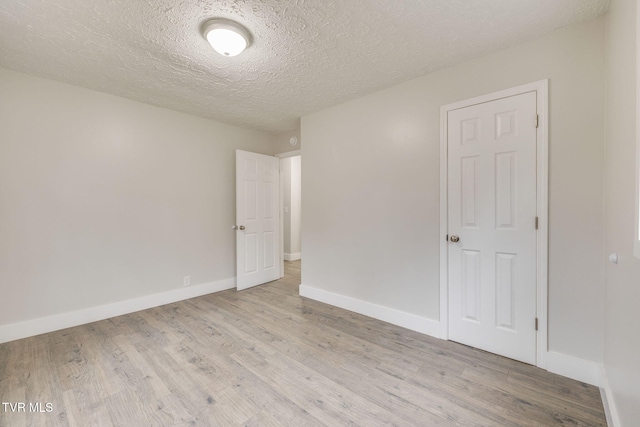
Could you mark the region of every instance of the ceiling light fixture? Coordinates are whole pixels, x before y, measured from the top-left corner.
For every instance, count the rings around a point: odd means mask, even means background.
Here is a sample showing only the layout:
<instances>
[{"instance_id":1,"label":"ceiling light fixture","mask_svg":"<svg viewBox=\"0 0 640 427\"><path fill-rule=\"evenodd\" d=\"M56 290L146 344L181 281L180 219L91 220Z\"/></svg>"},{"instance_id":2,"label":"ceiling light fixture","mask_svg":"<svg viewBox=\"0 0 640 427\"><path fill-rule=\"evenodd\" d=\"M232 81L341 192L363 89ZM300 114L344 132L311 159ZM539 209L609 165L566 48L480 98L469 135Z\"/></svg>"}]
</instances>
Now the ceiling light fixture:
<instances>
[{"instance_id":1,"label":"ceiling light fixture","mask_svg":"<svg viewBox=\"0 0 640 427\"><path fill-rule=\"evenodd\" d=\"M235 56L239 54L245 49L251 45L252 39L251 35L247 29L241 25L233 21L218 18L214 18L203 23L202 28L202 33L204 37L219 54L226 56Z\"/></svg>"}]
</instances>

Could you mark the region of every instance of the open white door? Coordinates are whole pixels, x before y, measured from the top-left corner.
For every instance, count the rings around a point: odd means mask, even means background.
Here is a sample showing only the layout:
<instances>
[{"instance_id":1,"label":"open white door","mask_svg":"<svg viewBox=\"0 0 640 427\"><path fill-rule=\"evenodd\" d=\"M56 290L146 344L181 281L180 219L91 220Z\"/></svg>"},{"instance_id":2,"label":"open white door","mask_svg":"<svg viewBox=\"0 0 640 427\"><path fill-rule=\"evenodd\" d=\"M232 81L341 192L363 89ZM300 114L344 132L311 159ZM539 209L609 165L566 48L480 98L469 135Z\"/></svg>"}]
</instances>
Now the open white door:
<instances>
[{"instance_id":1,"label":"open white door","mask_svg":"<svg viewBox=\"0 0 640 427\"><path fill-rule=\"evenodd\" d=\"M536 92L529 92L450 111L447 117L448 141L448 217L449 339L528 363L536 364L537 197L536 146Z\"/></svg>"},{"instance_id":2,"label":"open white door","mask_svg":"<svg viewBox=\"0 0 640 427\"><path fill-rule=\"evenodd\" d=\"M279 177L279 158L245 151L236 150L236 223L235 227L237 239L237 289L241 290L275 280L280 277L280 262Z\"/></svg>"}]
</instances>

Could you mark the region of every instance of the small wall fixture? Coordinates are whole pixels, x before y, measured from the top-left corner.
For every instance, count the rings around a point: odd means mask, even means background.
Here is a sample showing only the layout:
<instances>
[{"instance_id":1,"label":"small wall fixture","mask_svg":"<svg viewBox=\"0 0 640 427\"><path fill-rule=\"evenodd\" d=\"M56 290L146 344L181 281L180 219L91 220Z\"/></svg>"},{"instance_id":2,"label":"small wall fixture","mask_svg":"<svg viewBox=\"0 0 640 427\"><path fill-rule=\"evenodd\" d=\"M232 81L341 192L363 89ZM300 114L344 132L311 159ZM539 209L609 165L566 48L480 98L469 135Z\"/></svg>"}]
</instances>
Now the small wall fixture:
<instances>
[{"instance_id":1,"label":"small wall fixture","mask_svg":"<svg viewBox=\"0 0 640 427\"><path fill-rule=\"evenodd\" d=\"M239 54L245 49L251 45L252 39L251 35L247 29L236 22L224 19L214 18L203 23L202 28L202 32L203 36L216 51L222 55L227 56L235 56Z\"/></svg>"}]
</instances>

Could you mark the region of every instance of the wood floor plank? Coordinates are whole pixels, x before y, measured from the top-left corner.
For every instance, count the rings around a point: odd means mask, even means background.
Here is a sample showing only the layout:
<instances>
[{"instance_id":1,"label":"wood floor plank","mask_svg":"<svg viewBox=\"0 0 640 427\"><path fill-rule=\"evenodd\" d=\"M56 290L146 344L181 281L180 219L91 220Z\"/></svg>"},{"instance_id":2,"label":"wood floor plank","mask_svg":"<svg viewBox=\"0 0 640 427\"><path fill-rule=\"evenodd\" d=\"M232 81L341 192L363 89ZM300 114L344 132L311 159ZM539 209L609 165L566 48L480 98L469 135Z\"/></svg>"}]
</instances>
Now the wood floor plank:
<instances>
[{"instance_id":1,"label":"wood floor plank","mask_svg":"<svg viewBox=\"0 0 640 427\"><path fill-rule=\"evenodd\" d=\"M355 420L369 420L367 425L376 426L402 424L398 417L383 408L368 404L363 397L351 392L338 384L318 374L311 369L288 358L274 358L263 363L251 364L248 357L243 359L241 354L235 356L241 358L242 363L253 368L253 372L266 382L278 384L280 393L284 394L299 406L303 407L314 416L327 425L357 425Z\"/></svg>"},{"instance_id":2,"label":"wood floor plank","mask_svg":"<svg viewBox=\"0 0 640 427\"><path fill-rule=\"evenodd\" d=\"M240 292L229 290L56 332L0 345L0 399L4 402L52 402L54 410L50 413L13 413L0 410L0 427L31 426L318 426L352 425L443 426L606 426L599 389L512 360L452 342L440 340L298 296L301 261L286 262L286 277L280 280Z\"/></svg>"}]
</instances>

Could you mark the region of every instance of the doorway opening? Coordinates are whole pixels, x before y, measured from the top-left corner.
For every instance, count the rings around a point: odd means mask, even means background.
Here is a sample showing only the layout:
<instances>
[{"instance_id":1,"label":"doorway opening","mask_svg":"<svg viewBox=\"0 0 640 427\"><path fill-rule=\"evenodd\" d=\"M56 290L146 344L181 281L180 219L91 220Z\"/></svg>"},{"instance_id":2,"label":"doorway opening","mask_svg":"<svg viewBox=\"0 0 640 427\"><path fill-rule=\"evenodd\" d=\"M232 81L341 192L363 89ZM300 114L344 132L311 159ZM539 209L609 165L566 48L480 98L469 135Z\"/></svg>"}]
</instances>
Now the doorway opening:
<instances>
[{"instance_id":1,"label":"doorway opening","mask_svg":"<svg viewBox=\"0 0 640 427\"><path fill-rule=\"evenodd\" d=\"M302 251L301 242L301 155L299 150L296 151L279 154L280 160L280 196L281 205L280 209L281 227L281 276L284 277L285 273L285 263L287 263L287 270L294 269L298 271L298 277L301 266Z\"/></svg>"}]
</instances>

